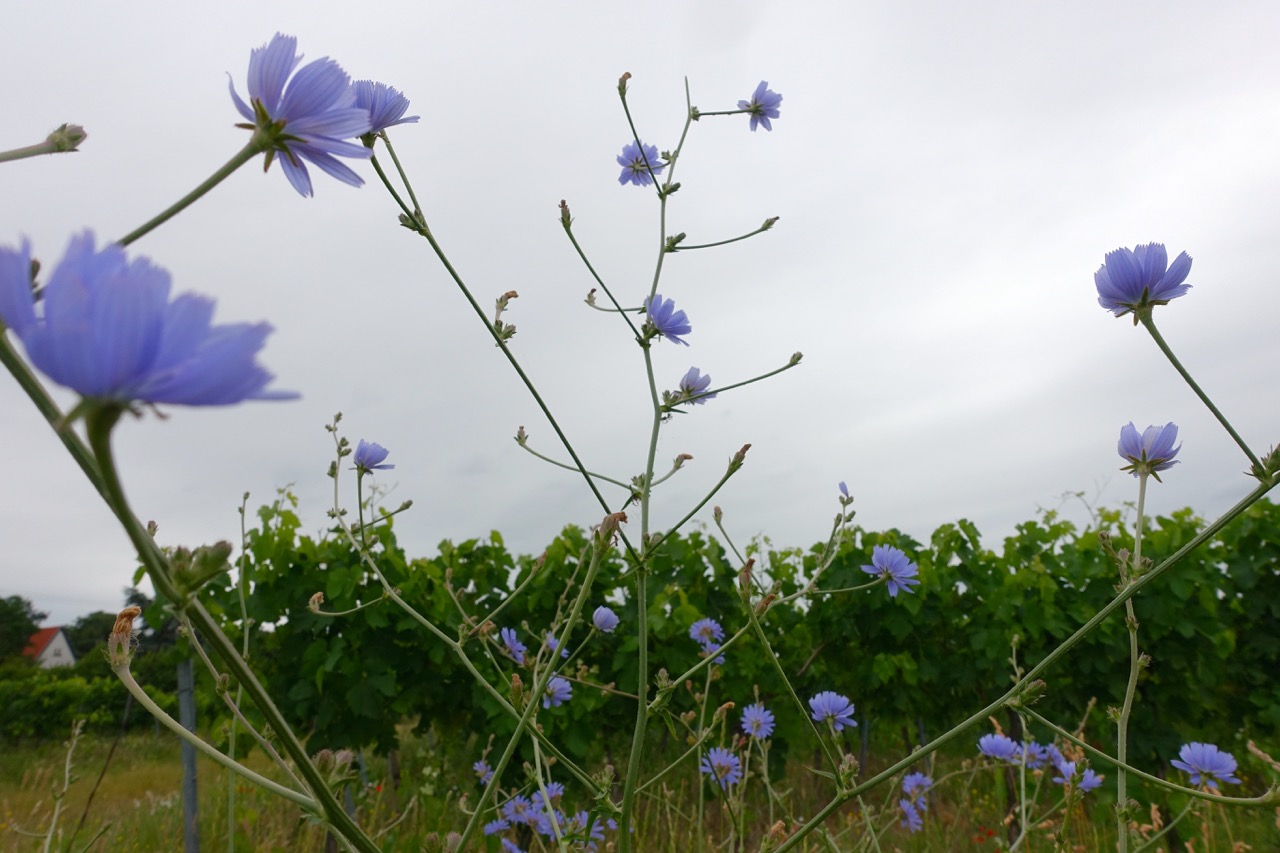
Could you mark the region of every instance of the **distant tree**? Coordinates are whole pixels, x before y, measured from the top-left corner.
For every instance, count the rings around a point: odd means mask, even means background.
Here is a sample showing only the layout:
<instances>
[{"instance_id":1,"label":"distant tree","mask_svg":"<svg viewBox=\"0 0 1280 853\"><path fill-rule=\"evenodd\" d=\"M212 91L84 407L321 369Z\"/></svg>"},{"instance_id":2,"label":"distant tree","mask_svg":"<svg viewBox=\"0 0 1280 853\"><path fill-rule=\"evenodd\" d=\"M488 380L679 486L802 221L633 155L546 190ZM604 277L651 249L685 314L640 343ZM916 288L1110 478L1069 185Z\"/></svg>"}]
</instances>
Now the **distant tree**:
<instances>
[{"instance_id":1,"label":"distant tree","mask_svg":"<svg viewBox=\"0 0 1280 853\"><path fill-rule=\"evenodd\" d=\"M12 596L0 600L0 660L5 660L21 656L31 637L39 628L39 624L47 617L47 613L36 611L32 602L19 596Z\"/></svg>"},{"instance_id":2,"label":"distant tree","mask_svg":"<svg viewBox=\"0 0 1280 853\"><path fill-rule=\"evenodd\" d=\"M64 631L77 659L81 659L99 645L104 645L114 625L116 614L105 611L96 611L79 618L71 625L64 627Z\"/></svg>"}]
</instances>

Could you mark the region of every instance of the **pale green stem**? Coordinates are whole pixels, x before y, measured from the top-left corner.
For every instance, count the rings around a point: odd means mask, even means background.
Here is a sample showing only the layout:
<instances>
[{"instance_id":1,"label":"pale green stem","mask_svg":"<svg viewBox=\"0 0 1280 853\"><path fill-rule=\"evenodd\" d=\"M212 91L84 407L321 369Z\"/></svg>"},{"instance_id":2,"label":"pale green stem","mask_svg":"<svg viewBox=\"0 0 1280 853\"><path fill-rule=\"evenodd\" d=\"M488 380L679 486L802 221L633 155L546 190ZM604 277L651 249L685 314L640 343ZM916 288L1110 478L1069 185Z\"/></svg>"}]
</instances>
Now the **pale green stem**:
<instances>
[{"instance_id":1,"label":"pale green stem","mask_svg":"<svg viewBox=\"0 0 1280 853\"><path fill-rule=\"evenodd\" d=\"M1125 601L1125 622L1129 639L1130 669L1123 702L1117 722L1117 824L1119 853L1127 853L1129 840L1127 778L1124 766L1127 762L1128 728L1140 670L1140 658L1137 633L1138 627L1132 599ZM1145 495L1149 474L1140 470L1134 550L1129 567L1119 566L1122 584L1128 585L1141 570L1142 546L1144 531Z\"/></svg>"},{"instance_id":2,"label":"pale green stem","mask_svg":"<svg viewBox=\"0 0 1280 853\"><path fill-rule=\"evenodd\" d=\"M176 215L200 198L242 166L266 150L256 132L248 144L200 185L162 212L117 241L121 246L128 246Z\"/></svg>"},{"instance_id":3,"label":"pale green stem","mask_svg":"<svg viewBox=\"0 0 1280 853\"><path fill-rule=\"evenodd\" d=\"M732 238L705 244L688 245L682 244L675 245L671 250L673 252L688 251L716 247L725 245L744 240L769 230L777 219L773 218L764 225L744 234Z\"/></svg>"},{"instance_id":4,"label":"pale green stem","mask_svg":"<svg viewBox=\"0 0 1280 853\"><path fill-rule=\"evenodd\" d=\"M759 382L791 369L799 364L799 360L794 357L788 364L781 367L749 379L728 385L712 388L676 403L663 406L663 412L684 412L677 407L693 403L693 401Z\"/></svg>"},{"instance_id":5,"label":"pale green stem","mask_svg":"<svg viewBox=\"0 0 1280 853\"><path fill-rule=\"evenodd\" d=\"M517 441L518 445L527 452L541 460L563 469L576 472L579 470L576 466L561 462L551 458L531 448L524 442ZM618 480L589 470L587 475L596 479L630 490L631 485Z\"/></svg>"},{"instance_id":6,"label":"pale green stem","mask_svg":"<svg viewBox=\"0 0 1280 853\"><path fill-rule=\"evenodd\" d=\"M861 795L856 798L867 827L867 832L872 848L877 851L881 851L878 836L873 825L870 814Z\"/></svg>"},{"instance_id":7,"label":"pale green stem","mask_svg":"<svg viewBox=\"0 0 1280 853\"><path fill-rule=\"evenodd\" d=\"M78 720L73 723L64 762L64 775L62 787L58 793L54 795L54 804L49 827L45 837L43 853L49 853L56 830L62 805L72 782L73 755L82 730L84 725L84 720Z\"/></svg>"},{"instance_id":8,"label":"pale green stem","mask_svg":"<svg viewBox=\"0 0 1280 853\"><path fill-rule=\"evenodd\" d=\"M1149 310L1138 315L1140 320L1158 346L1186 382L1243 451L1252 464L1252 470L1260 474L1264 469L1257 457L1224 416L1190 375L1172 351L1156 328Z\"/></svg>"},{"instance_id":9,"label":"pale green stem","mask_svg":"<svg viewBox=\"0 0 1280 853\"><path fill-rule=\"evenodd\" d=\"M318 803L310 797L279 784L233 761L180 724L154 703L133 677L127 663L113 667L113 671L133 697L164 726L204 755L230 771L310 812L318 812Z\"/></svg>"}]
</instances>

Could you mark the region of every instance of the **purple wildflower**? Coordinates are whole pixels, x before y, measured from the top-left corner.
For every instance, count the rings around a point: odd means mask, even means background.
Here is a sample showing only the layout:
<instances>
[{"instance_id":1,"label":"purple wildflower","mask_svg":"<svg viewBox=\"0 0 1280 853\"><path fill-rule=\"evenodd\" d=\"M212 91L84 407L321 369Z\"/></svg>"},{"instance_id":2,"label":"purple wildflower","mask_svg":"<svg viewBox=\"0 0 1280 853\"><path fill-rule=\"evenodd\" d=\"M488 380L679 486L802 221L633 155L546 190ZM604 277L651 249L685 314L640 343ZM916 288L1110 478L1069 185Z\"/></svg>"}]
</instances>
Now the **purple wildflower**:
<instances>
[{"instance_id":1,"label":"purple wildflower","mask_svg":"<svg viewBox=\"0 0 1280 853\"><path fill-rule=\"evenodd\" d=\"M1016 763L1020 760L1022 750L1018 743L1003 734L992 733L983 736L979 739L978 746L979 750L982 754L995 759Z\"/></svg>"},{"instance_id":2,"label":"purple wildflower","mask_svg":"<svg viewBox=\"0 0 1280 853\"><path fill-rule=\"evenodd\" d=\"M273 377L254 361L272 328L268 323L212 325L214 300L188 293L170 300L171 275L145 258L126 259L124 248L113 243L96 252L94 233L87 231L72 239L64 257L53 270L38 302L33 298L30 245L26 240L18 251L0 247L0 317L22 342L31 362L52 379L88 398L126 405L135 402L197 406L229 405L248 400L277 400L297 398L296 393L264 390Z\"/></svg>"},{"instance_id":3,"label":"purple wildflower","mask_svg":"<svg viewBox=\"0 0 1280 853\"><path fill-rule=\"evenodd\" d=\"M230 91L237 110L250 123L241 125L268 143L266 166L278 152L282 167L291 185L304 197L314 193L304 159L333 177L352 186L362 186L363 179L335 157L370 158L372 151L363 145L347 141L370 131L370 111L356 105L356 95L348 75L334 60L323 58L307 64L293 74L302 58L296 51L297 39L277 33L268 44L251 51L247 87L249 103L242 101L231 82Z\"/></svg>"},{"instance_id":4,"label":"purple wildflower","mask_svg":"<svg viewBox=\"0 0 1280 853\"><path fill-rule=\"evenodd\" d=\"M653 183L652 176L661 174L666 165L660 161L657 147L650 145L639 145L633 140L625 145L621 154L616 158L618 165L623 167L619 179L620 185L633 184L639 186L647 186Z\"/></svg>"},{"instance_id":5,"label":"purple wildflower","mask_svg":"<svg viewBox=\"0 0 1280 853\"><path fill-rule=\"evenodd\" d=\"M710 374L702 375L696 366L690 368L679 383L679 395L681 400L697 405L701 405L717 396L717 392L703 393L710 387L711 379Z\"/></svg>"},{"instance_id":6,"label":"purple wildflower","mask_svg":"<svg viewBox=\"0 0 1280 853\"><path fill-rule=\"evenodd\" d=\"M511 628L501 628L500 635L503 643L509 655L514 659L517 664L523 665L525 660L526 646L519 641L517 631Z\"/></svg>"},{"instance_id":7,"label":"purple wildflower","mask_svg":"<svg viewBox=\"0 0 1280 853\"><path fill-rule=\"evenodd\" d=\"M729 785L738 783L742 777L740 759L730 750L718 747L712 747L700 763L701 772L711 776L713 780L718 782L722 789L727 789Z\"/></svg>"},{"instance_id":8,"label":"purple wildflower","mask_svg":"<svg viewBox=\"0 0 1280 853\"><path fill-rule=\"evenodd\" d=\"M772 131L770 119L779 118L779 107L782 101L782 96L768 89L768 81L761 81L753 93L750 100L739 100L738 109L747 111L750 117L750 131L755 132L759 126L763 126L766 131Z\"/></svg>"},{"instance_id":9,"label":"purple wildflower","mask_svg":"<svg viewBox=\"0 0 1280 853\"><path fill-rule=\"evenodd\" d=\"M499 818L484 825L483 830L483 834L487 836L492 835L510 828L510 822L503 818Z\"/></svg>"},{"instance_id":10,"label":"purple wildflower","mask_svg":"<svg viewBox=\"0 0 1280 853\"><path fill-rule=\"evenodd\" d=\"M1130 472L1136 477L1147 473L1160 482L1158 472L1166 470L1179 463L1173 459L1180 452L1181 445L1174 446L1178 433L1178 427L1171 422L1162 427L1153 425L1146 428L1140 437L1134 424L1131 422L1122 428L1117 447L1119 455L1131 463L1120 470Z\"/></svg>"},{"instance_id":11,"label":"purple wildflower","mask_svg":"<svg viewBox=\"0 0 1280 853\"><path fill-rule=\"evenodd\" d=\"M1198 787L1203 784L1216 790L1218 781L1237 784L1241 781L1234 775L1238 766L1235 758L1229 753L1220 751L1216 745L1196 742L1192 742L1182 746L1178 758L1170 761L1173 766L1191 774L1191 784Z\"/></svg>"},{"instance_id":12,"label":"purple wildflower","mask_svg":"<svg viewBox=\"0 0 1280 853\"><path fill-rule=\"evenodd\" d=\"M817 694L808 701L812 711L812 719L819 722L829 722L837 733L847 727L856 727L857 723L852 718L855 711L854 705L844 696L830 691L825 691Z\"/></svg>"},{"instance_id":13,"label":"purple wildflower","mask_svg":"<svg viewBox=\"0 0 1280 853\"><path fill-rule=\"evenodd\" d=\"M608 606L599 606L593 613L592 621L595 628L600 631L606 633L612 633L616 628L620 621L618 616Z\"/></svg>"},{"instance_id":14,"label":"purple wildflower","mask_svg":"<svg viewBox=\"0 0 1280 853\"><path fill-rule=\"evenodd\" d=\"M406 96L394 88L383 83L360 79L352 84L356 107L368 110L370 117L370 128L361 136L370 136L381 132L389 127L405 123L415 123L419 121L419 116L403 116L409 106L409 101ZM371 137L367 144L372 144Z\"/></svg>"},{"instance_id":15,"label":"purple wildflower","mask_svg":"<svg viewBox=\"0 0 1280 853\"><path fill-rule=\"evenodd\" d=\"M1081 772L1077 771L1076 762L1068 761L1064 759L1056 764L1058 776L1053 777L1053 782L1065 785L1069 784L1073 785L1082 792L1087 792L1100 787L1105 777L1097 775L1091 768L1086 768Z\"/></svg>"},{"instance_id":16,"label":"purple wildflower","mask_svg":"<svg viewBox=\"0 0 1280 853\"><path fill-rule=\"evenodd\" d=\"M362 474L369 473L374 470L394 469L396 465L382 463L390 452L377 443L367 442L361 438L354 454L355 469Z\"/></svg>"},{"instance_id":17,"label":"purple wildflower","mask_svg":"<svg viewBox=\"0 0 1280 853\"><path fill-rule=\"evenodd\" d=\"M548 649L554 653L559 648L561 658L566 660L569 656L569 649L567 648L560 649L559 643L559 642L552 631L547 631L545 635L545 642Z\"/></svg>"},{"instance_id":18,"label":"purple wildflower","mask_svg":"<svg viewBox=\"0 0 1280 853\"><path fill-rule=\"evenodd\" d=\"M909 593L914 593L909 587L920 583L915 578L918 573L916 565L910 562L905 553L897 548L885 545L877 545L873 547L872 564L862 566L862 571L885 580L891 597L895 597L900 590Z\"/></svg>"},{"instance_id":19,"label":"purple wildflower","mask_svg":"<svg viewBox=\"0 0 1280 853\"><path fill-rule=\"evenodd\" d=\"M754 738L759 739L769 738L775 727L774 715L762 704L757 703L746 707L743 711L741 725L744 732Z\"/></svg>"},{"instance_id":20,"label":"purple wildflower","mask_svg":"<svg viewBox=\"0 0 1280 853\"><path fill-rule=\"evenodd\" d=\"M656 293L645 302L648 323L657 334L673 342L689 346L680 336L691 333L691 325L684 310L676 310L674 301L670 299L664 300L660 294Z\"/></svg>"},{"instance_id":21,"label":"purple wildflower","mask_svg":"<svg viewBox=\"0 0 1280 853\"><path fill-rule=\"evenodd\" d=\"M1192 259L1184 252L1177 257L1172 266L1168 266L1167 252L1164 244L1152 243L1137 246L1134 250L1120 248L1106 254L1103 264L1095 274L1095 282L1101 306L1111 311L1118 317L1133 312L1136 326L1139 310L1153 305L1165 305L1171 300L1185 294L1192 286L1184 283L1192 264Z\"/></svg>"},{"instance_id":22,"label":"purple wildflower","mask_svg":"<svg viewBox=\"0 0 1280 853\"><path fill-rule=\"evenodd\" d=\"M917 809L911 800L904 798L899 800L899 805L904 815L904 819L901 824L902 828L908 829L912 833L920 831L923 826L923 821Z\"/></svg>"},{"instance_id":23,"label":"purple wildflower","mask_svg":"<svg viewBox=\"0 0 1280 853\"><path fill-rule=\"evenodd\" d=\"M571 699L572 695L572 684L564 677L557 676L550 679L545 689L543 704L543 708L557 707Z\"/></svg>"},{"instance_id":24,"label":"purple wildflower","mask_svg":"<svg viewBox=\"0 0 1280 853\"><path fill-rule=\"evenodd\" d=\"M473 765L473 770L477 777L480 784L487 784L491 779L493 775L493 771L484 760L478 760Z\"/></svg>"}]
</instances>

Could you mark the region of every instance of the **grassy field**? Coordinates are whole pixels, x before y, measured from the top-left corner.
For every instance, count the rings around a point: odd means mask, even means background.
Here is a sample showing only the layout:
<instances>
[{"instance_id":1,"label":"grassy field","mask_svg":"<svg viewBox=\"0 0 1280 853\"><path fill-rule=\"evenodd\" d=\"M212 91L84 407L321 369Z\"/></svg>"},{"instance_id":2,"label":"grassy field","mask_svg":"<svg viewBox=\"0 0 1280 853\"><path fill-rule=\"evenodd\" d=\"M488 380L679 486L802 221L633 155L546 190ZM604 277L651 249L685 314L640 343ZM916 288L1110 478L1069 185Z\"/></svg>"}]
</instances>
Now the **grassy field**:
<instances>
[{"instance_id":1,"label":"grassy field","mask_svg":"<svg viewBox=\"0 0 1280 853\"><path fill-rule=\"evenodd\" d=\"M118 745L86 814L86 802L105 764L112 740L85 736L75 751L73 783L62 803L52 850L80 850L102 830L91 850L145 853L182 850L181 773L177 740L164 733L126 736ZM404 738L401 751L401 786L393 792L385 760L371 759L366 767L369 783L352 785L352 802L364 827L378 834L385 851L420 851L428 833L460 829L466 820L458 805L461 796L474 800L479 791L467 760L483 746L470 743L438 744L424 738ZM989 769L968 769L959 759L935 767L935 779L953 774L933 792L923 831L912 834L895 824L880 837L881 851L987 851L1000 849L1005 838L1003 779ZM296 809L245 784L237 783L233 846L228 847L228 775L202 757L199 763L199 824L202 849L248 851L324 851L324 831L300 819ZM10 745L0 750L0 851L44 850L44 840L21 834L45 832L54 806L53 791L61 787L65 760L64 743ZM1280 810L1224 811L1214 805L1179 825L1183 851L1280 851ZM699 848L691 832L699 796L691 773L677 774L673 786L646 802L637 829L638 849L660 853L688 853ZM1071 820L1070 849L1082 851L1114 850L1114 831L1105 786L1102 797L1092 793ZM820 801L815 776L796 766L775 787L785 793L796 817L813 812ZM857 808L846 808L827 824L831 844L814 839L806 851L852 850L864 825ZM724 850L725 822L708 786L704 786L706 851ZM1061 817L1044 821L1021 850L1053 851L1052 834ZM1057 789L1045 780L1046 792L1031 813L1037 817L1057 800ZM768 825L769 807L764 801L749 804L758 826ZM276 778L281 777L258 752L248 762L254 769ZM866 801L869 808L892 807L880 792ZM475 848L498 850L495 839ZM1171 850L1162 840L1148 850ZM746 849L758 849L755 837Z\"/></svg>"}]
</instances>

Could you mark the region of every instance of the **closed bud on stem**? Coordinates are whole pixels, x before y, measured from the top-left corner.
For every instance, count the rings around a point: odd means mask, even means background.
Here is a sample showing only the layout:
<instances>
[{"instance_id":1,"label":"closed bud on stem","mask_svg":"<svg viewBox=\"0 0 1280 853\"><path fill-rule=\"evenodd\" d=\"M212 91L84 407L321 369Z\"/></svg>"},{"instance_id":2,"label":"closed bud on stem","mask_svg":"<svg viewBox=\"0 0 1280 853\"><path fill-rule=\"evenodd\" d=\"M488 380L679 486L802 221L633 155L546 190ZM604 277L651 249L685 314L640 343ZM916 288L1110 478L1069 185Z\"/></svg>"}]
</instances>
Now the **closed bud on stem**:
<instances>
[{"instance_id":1,"label":"closed bud on stem","mask_svg":"<svg viewBox=\"0 0 1280 853\"><path fill-rule=\"evenodd\" d=\"M63 124L48 135L47 141L53 152L60 152L75 151L78 147L87 137L87 133L82 126L71 124Z\"/></svg>"},{"instance_id":2,"label":"closed bud on stem","mask_svg":"<svg viewBox=\"0 0 1280 853\"><path fill-rule=\"evenodd\" d=\"M523 683L518 673L513 673L511 679L511 689L513 700L513 704L518 708L522 706L523 702Z\"/></svg>"},{"instance_id":3,"label":"closed bud on stem","mask_svg":"<svg viewBox=\"0 0 1280 853\"><path fill-rule=\"evenodd\" d=\"M793 353L789 360L789 365L792 366L798 365L801 361L803 357L803 353L798 351Z\"/></svg>"},{"instance_id":4,"label":"closed bud on stem","mask_svg":"<svg viewBox=\"0 0 1280 853\"><path fill-rule=\"evenodd\" d=\"M522 424L518 428L515 439L520 446L525 446L529 437Z\"/></svg>"},{"instance_id":5,"label":"closed bud on stem","mask_svg":"<svg viewBox=\"0 0 1280 853\"><path fill-rule=\"evenodd\" d=\"M771 605L777 598L777 594L773 592L770 592L762 598L760 602L756 605L755 613L757 617L763 616Z\"/></svg>"},{"instance_id":6,"label":"closed bud on stem","mask_svg":"<svg viewBox=\"0 0 1280 853\"><path fill-rule=\"evenodd\" d=\"M723 515L723 512L720 506L716 505L713 508L713 518L717 524L721 523Z\"/></svg>"},{"instance_id":7,"label":"closed bud on stem","mask_svg":"<svg viewBox=\"0 0 1280 853\"><path fill-rule=\"evenodd\" d=\"M740 592L744 599L748 596L752 588L752 570L754 563L754 558L750 558L739 573L739 584Z\"/></svg>"},{"instance_id":8,"label":"closed bud on stem","mask_svg":"<svg viewBox=\"0 0 1280 853\"><path fill-rule=\"evenodd\" d=\"M752 445L748 443L743 445L741 449L732 457L729 468L730 473L736 472L744 463L746 454Z\"/></svg>"},{"instance_id":9,"label":"closed bud on stem","mask_svg":"<svg viewBox=\"0 0 1280 853\"><path fill-rule=\"evenodd\" d=\"M617 532L620 524L628 522L626 512L620 511L605 516L597 531L598 543L604 546L613 544Z\"/></svg>"},{"instance_id":10,"label":"closed bud on stem","mask_svg":"<svg viewBox=\"0 0 1280 853\"><path fill-rule=\"evenodd\" d=\"M632 76L630 72L624 72L619 79L618 86L619 95L624 97L627 93L627 83Z\"/></svg>"},{"instance_id":11,"label":"closed bud on stem","mask_svg":"<svg viewBox=\"0 0 1280 853\"><path fill-rule=\"evenodd\" d=\"M589 289L589 291L585 300L588 305L592 306L596 306L595 292L596 294L596 288Z\"/></svg>"},{"instance_id":12,"label":"closed bud on stem","mask_svg":"<svg viewBox=\"0 0 1280 853\"><path fill-rule=\"evenodd\" d=\"M133 648L133 622L141 613L141 608L134 606L129 606L120 611L113 626L111 633L108 638L107 651L110 662L113 668L122 666L127 667L131 659Z\"/></svg>"},{"instance_id":13,"label":"closed bud on stem","mask_svg":"<svg viewBox=\"0 0 1280 853\"><path fill-rule=\"evenodd\" d=\"M727 701L716 709L713 715L713 719L718 720L722 719L735 707L735 703L732 701Z\"/></svg>"},{"instance_id":14,"label":"closed bud on stem","mask_svg":"<svg viewBox=\"0 0 1280 853\"><path fill-rule=\"evenodd\" d=\"M308 610L316 614L320 614L320 609L325 599L324 592L317 592L312 595L308 601Z\"/></svg>"},{"instance_id":15,"label":"closed bud on stem","mask_svg":"<svg viewBox=\"0 0 1280 853\"><path fill-rule=\"evenodd\" d=\"M572 220L569 207L563 198L559 203L560 216L561 224L566 230L570 228L572 223Z\"/></svg>"},{"instance_id":16,"label":"closed bud on stem","mask_svg":"<svg viewBox=\"0 0 1280 853\"><path fill-rule=\"evenodd\" d=\"M776 216L766 219L761 227L761 231L770 230L777 221L779 221L780 217Z\"/></svg>"}]
</instances>

